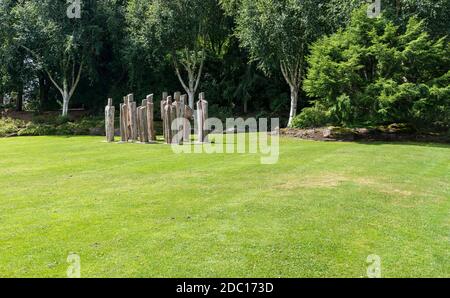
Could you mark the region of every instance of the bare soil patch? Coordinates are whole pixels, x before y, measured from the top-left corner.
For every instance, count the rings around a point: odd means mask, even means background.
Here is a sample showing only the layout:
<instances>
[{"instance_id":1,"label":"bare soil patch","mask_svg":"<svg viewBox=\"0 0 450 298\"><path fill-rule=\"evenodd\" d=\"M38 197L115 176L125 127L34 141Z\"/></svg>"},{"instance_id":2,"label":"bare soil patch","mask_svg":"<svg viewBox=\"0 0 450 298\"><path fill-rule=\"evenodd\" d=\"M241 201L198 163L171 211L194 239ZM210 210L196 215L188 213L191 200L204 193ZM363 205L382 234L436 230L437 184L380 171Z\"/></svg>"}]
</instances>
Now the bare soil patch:
<instances>
[{"instance_id":1,"label":"bare soil patch","mask_svg":"<svg viewBox=\"0 0 450 298\"><path fill-rule=\"evenodd\" d=\"M290 137L320 141L402 141L425 142L450 143L450 135L443 133L417 133L403 129L398 129L394 127L370 128L352 128L330 127L326 127L324 128L302 129L287 128L285 129L280 129L280 135Z\"/></svg>"}]
</instances>

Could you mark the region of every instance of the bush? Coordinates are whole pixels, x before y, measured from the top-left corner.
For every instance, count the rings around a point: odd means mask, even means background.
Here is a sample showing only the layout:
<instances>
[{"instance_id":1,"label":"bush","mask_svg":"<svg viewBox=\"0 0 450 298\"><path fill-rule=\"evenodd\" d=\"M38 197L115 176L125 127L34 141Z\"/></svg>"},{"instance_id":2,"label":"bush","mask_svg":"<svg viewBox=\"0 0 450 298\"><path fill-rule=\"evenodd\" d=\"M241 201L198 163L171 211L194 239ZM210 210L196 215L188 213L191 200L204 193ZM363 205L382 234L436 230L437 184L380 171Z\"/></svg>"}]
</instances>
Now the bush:
<instances>
[{"instance_id":1,"label":"bush","mask_svg":"<svg viewBox=\"0 0 450 298\"><path fill-rule=\"evenodd\" d=\"M37 124L30 122L24 128L20 129L17 133L18 136L38 136L51 135L55 135L57 131L55 127L47 124Z\"/></svg>"},{"instance_id":2,"label":"bush","mask_svg":"<svg viewBox=\"0 0 450 298\"><path fill-rule=\"evenodd\" d=\"M47 123L44 118L40 116L33 118L32 122L27 122L20 120L16 120L8 118L0 119L0 137L19 136L33 136L56 135L89 135L94 134L96 135L103 134L104 130L104 120L100 118L86 118L76 121L69 121L68 118L56 117L47 118Z\"/></svg>"},{"instance_id":3,"label":"bush","mask_svg":"<svg viewBox=\"0 0 450 298\"><path fill-rule=\"evenodd\" d=\"M228 118L232 118L233 116L232 109L228 107L219 106L215 104L209 107L209 109L208 113L210 118L214 117L224 121Z\"/></svg>"},{"instance_id":4,"label":"bush","mask_svg":"<svg viewBox=\"0 0 450 298\"><path fill-rule=\"evenodd\" d=\"M65 135L90 135L94 131L100 132L102 135L104 132L104 120L97 118L84 118L77 122L67 122L63 124L58 126L58 134Z\"/></svg>"},{"instance_id":5,"label":"bush","mask_svg":"<svg viewBox=\"0 0 450 298\"><path fill-rule=\"evenodd\" d=\"M450 121L450 50L445 38L434 40L424 30L424 22L412 17L405 28L398 27L383 17L368 19L365 11L361 10L354 13L349 27L330 36L326 36L311 46L311 54L308 59L309 67L304 85L307 95L315 99L316 107L328 112L334 123L341 126L368 125L387 125L393 123L406 123L419 128L447 128ZM297 125L303 126L322 125L323 113L308 109L297 118Z\"/></svg>"},{"instance_id":6,"label":"bush","mask_svg":"<svg viewBox=\"0 0 450 298\"><path fill-rule=\"evenodd\" d=\"M301 113L294 118L292 122L292 128L306 128L321 127L326 126L330 124L330 117L328 112L324 111L323 107L318 106L320 105L315 105L314 107L304 108Z\"/></svg>"},{"instance_id":7,"label":"bush","mask_svg":"<svg viewBox=\"0 0 450 298\"><path fill-rule=\"evenodd\" d=\"M6 137L14 135L17 135L18 131L21 129L26 127L26 122L19 120L12 119L8 118L0 118L0 137Z\"/></svg>"},{"instance_id":8,"label":"bush","mask_svg":"<svg viewBox=\"0 0 450 298\"><path fill-rule=\"evenodd\" d=\"M24 107L24 111L28 111L30 112L37 113L41 111L42 109L40 100L34 99L33 99L26 102L25 101Z\"/></svg>"},{"instance_id":9,"label":"bush","mask_svg":"<svg viewBox=\"0 0 450 298\"><path fill-rule=\"evenodd\" d=\"M13 109L15 108L15 105L13 104L0 104L0 110Z\"/></svg>"}]
</instances>

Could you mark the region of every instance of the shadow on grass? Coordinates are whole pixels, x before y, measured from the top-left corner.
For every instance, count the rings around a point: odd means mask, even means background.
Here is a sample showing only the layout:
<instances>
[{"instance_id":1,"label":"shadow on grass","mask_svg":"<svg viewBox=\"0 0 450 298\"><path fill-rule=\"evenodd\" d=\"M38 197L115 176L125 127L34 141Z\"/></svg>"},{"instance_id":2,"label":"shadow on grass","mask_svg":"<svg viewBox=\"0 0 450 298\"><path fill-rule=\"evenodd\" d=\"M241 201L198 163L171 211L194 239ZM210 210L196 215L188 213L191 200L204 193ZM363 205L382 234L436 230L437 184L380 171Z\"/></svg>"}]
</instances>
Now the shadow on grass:
<instances>
[{"instance_id":1,"label":"shadow on grass","mask_svg":"<svg viewBox=\"0 0 450 298\"><path fill-rule=\"evenodd\" d=\"M392 145L411 146L428 147L443 148L450 149L450 143L424 142L426 141L420 142L422 141L372 141L363 140L359 141L352 141L355 143L363 145L373 145L377 146L382 145Z\"/></svg>"}]
</instances>

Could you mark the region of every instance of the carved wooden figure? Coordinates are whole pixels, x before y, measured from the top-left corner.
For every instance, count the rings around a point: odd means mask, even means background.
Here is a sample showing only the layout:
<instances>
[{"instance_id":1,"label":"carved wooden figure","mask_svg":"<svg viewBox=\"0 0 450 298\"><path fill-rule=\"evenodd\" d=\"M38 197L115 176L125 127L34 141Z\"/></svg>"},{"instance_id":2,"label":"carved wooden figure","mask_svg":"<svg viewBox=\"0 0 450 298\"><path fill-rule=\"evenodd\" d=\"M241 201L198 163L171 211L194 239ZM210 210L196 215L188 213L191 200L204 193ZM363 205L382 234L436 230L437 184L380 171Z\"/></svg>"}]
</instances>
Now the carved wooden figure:
<instances>
[{"instance_id":1,"label":"carved wooden figure","mask_svg":"<svg viewBox=\"0 0 450 298\"><path fill-rule=\"evenodd\" d=\"M177 136L178 129L177 128L177 105L178 105L177 101L174 101L171 106L170 121L171 134L172 138L171 143L175 143L174 144L178 143Z\"/></svg>"},{"instance_id":2,"label":"carved wooden figure","mask_svg":"<svg viewBox=\"0 0 450 298\"><path fill-rule=\"evenodd\" d=\"M137 110L138 127L140 128L138 130L139 134L139 141L142 143L148 143L147 123L146 103L145 101L145 106L140 106Z\"/></svg>"},{"instance_id":3,"label":"carved wooden figure","mask_svg":"<svg viewBox=\"0 0 450 298\"><path fill-rule=\"evenodd\" d=\"M180 138L180 143L183 143L184 141L184 135L185 137L184 129L185 123L184 125L185 117L184 119L185 109L185 95L184 95L180 97L180 99L179 104L177 108L177 116L179 119L178 128L179 126Z\"/></svg>"},{"instance_id":4,"label":"carved wooden figure","mask_svg":"<svg viewBox=\"0 0 450 298\"><path fill-rule=\"evenodd\" d=\"M112 98L108 98L108 104L105 109L105 124L106 138L107 142L114 142L114 135L115 133L114 128L114 124L115 108L112 104Z\"/></svg>"},{"instance_id":5,"label":"carved wooden figure","mask_svg":"<svg viewBox=\"0 0 450 298\"><path fill-rule=\"evenodd\" d=\"M197 103L197 110L198 132L197 131L198 138L198 142L202 143L207 142L208 142L206 126L206 121L208 118L208 103L205 99L205 95L202 91L199 96L199 100Z\"/></svg>"},{"instance_id":6,"label":"carved wooden figure","mask_svg":"<svg viewBox=\"0 0 450 298\"><path fill-rule=\"evenodd\" d=\"M192 129L191 125L191 121L193 118L195 113L193 109L187 104L185 106L184 119L185 117L184 126L184 140L189 143L191 140L191 133Z\"/></svg>"},{"instance_id":7,"label":"carved wooden figure","mask_svg":"<svg viewBox=\"0 0 450 298\"><path fill-rule=\"evenodd\" d=\"M166 100L167 102L167 99L168 95L169 97L168 92L163 92L162 96L161 107L161 119L163 119L164 115L164 107Z\"/></svg>"},{"instance_id":8,"label":"carved wooden figure","mask_svg":"<svg viewBox=\"0 0 450 298\"><path fill-rule=\"evenodd\" d=\"M123 112L124 108L124 104L120 104L119 113L120 111L120 134L121 142L125 142L126 140L126 136L124 122L124 114Z\"/></svg>"},{"instance_id":9,"label":"carved wooden figure","mask_svg":"<svg viewBox=\"0 0 450 298\"><path fill-rule=\"evenodd\" d=\"M181 97L181 92L178 91L174 93L174 102L179 102Z\"/></svg>"},{"instance_id":10,"label":"carved wooden figure","mask_svg":"<svg viewBox=\"0 0 450 298\"><path fill-rule=\"evenodd\" d=\"M164 133L165 141L167 144L171 144L172 140L171 123L172 115L171 117L172 109L172 98L173 97L169 96L166 101L164 107Z\"/></svg>"},{"instance_id":11,"label":"carved wooden figure","mask_svg":"<svg viewBox=\"0 0 450 298\"><path fill-rule=\"evenodd\" d=\"M190 135L191 131L190 120L192 117L193 113L188 104L188 97L186 94L181 96L180 105L181 112L181 116L183 123L182 122L183 138L183 143L189 143L190 141Z\"/></svg>"},{"instance_id":12,"label":"carved wooden figure","mask_svg":"<svg viewBox=\"0 0 450 298\"><path fill-rule=\"evenodd\" d=\"M171 114L172 120L172 129L173 143L181 145L183 142L182 130L183 128L183 120L182 118L184 113L184 109L182 107L182 103L180 99L181 97L181 93L177 92L176 94L175 92L175 100L172 105L172 110Z\"/></svg>"},{"instance_id":13,"label":"carved wooden figure","mask_svg":"<svg viewBox=\"0 0 450 298\"><path fill-rule=\"evenodd\" d=\"M121 138L121 142L127 142L129 137L129 133L128 114L129 116L128 109L128 101L127 97L124 97L124 103L120 105L120 116Z\"/></svg>"},{"instance_id":14,"label":"carved wooden figure","mask_svg":"<svg viewBox=\"0 0 450 298\"><path fill-rule=\"evenodd\" d=\"M133 94L129 94L128 96L129 112L129 125L130 129L131 139L133 142L137 141L138 137L137 118L137 109L136 102L134 102L134 98Z\"/></svg>"},{"instance_id":15,"label":"carved wooden figure","mask_svg":"<svg viewBox=\"0 0 450 298\"><path fill-rule=\"evenodd\" d=\"M154 126L154 109L153 98L153 94L147 96L147 104L146 108L147 118L147 129L148 139L151 143L152 142L156 141L156 136Z\"/></svg>"},{"instance_id":16,"label":"carved wooden figure","mask_svg":"<svg viewBox=\"0 0 450 298\"><path fill-rule=\"evenodd\" d=\"M165 117L165 111L164 111L168 96L168 92L163 92L162 96L162 100L160 104L161 118L163 125L163 132L164 140L166 140L166 134L165 136L166 131L165 122L166 124Z\"/></svg>"}]
</instances>

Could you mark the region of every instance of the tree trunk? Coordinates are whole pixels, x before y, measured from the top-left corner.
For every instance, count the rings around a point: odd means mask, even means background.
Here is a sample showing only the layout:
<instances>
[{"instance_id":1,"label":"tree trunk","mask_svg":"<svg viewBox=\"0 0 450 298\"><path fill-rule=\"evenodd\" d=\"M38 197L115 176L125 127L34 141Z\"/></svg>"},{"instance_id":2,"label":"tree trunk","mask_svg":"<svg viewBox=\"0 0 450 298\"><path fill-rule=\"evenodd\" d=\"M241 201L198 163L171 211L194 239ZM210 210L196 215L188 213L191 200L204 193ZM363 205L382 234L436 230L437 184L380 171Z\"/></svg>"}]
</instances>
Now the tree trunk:
<instances>
[{"instance_id":1,"label":"tree trunk","mask_svg":"<svg viewBox=\"0 0 450 298\"><path fill-rule=\"evenodd\" d=\"M244 100L244 107L243 105L244 114L247 114L248 110L248 100Z\"/></svg>"},{"instance_id":2,"label":"tree trunk","mask_svg":"<svg viewBox=\"0 0 450 298\"><path fill-rule=\"evenodd\" d=\"M39 77L39 97L40 107L43 111L44 110L47 108L48 108L48 96L50 88L50 85L48 80L46 79L45 74L41 74Z\"/></svg>"},{"instance_id":3,"label":"tree trunk","mask_svg":"<svg viewBox=\"0 0 450 298\"><path fill-rule=\"evenodd\" d=\"M188 92L189 100L189 106L193 109L194 109L195 99L195 85L194 87L195 81L194 74L192 70L188 70L189 88Z\"/></svg>"},{"instance_id":4,"label":"tree trunk","mask_svg":"<svg viewBox=\"0 0 450 298\"><path fill-rule=\"evenodd\" d=\"M105 109L105 126L106 138L107 142L114 142L114 138L115 134L114 125L115 107L112 104L112 100L110 97L108 100L108 104Z\"/></svg>"},{"instance_id":5,"label":"tree trunk","mask_svg":"<svg viewBox=\"0 0 450 298\"><path fill-rule=\"evenodd\" d=\"M16 105L16 111L22 111L23 109L23 86L24 85L20 84L17 92Z\"/></svg>"},{"instance_id":6,"label":"tree trunk","mask_svg":"<svg viewBox=\"0 0 450 298\"><path fill-rule=\"evenodd\" d=\"M63 117L67 117L68 115L69 99L67 94L66 93L63 97L63 101L62 114Z\"/></svg>"},{"instance_id":7,"label":"tree trunk","mask_svg":"<svg viewBox=\"0 0 450 298\"><path fill-rule=\"evenodd\" d=\"M192 69L188 66L184 64L185 69L188 74L188 84L186 85L182 77L179 69L177 65L177 63L175 63L175 70L179 80L187 94L188 94L189 106L192 110L194 110L195 100L195 94L199 86L200 81L204 65L205 58L203 57L199 67L196 74L196 68Z\"/></svg>"},{"instance_id":8,"label":"tree trunk","mask_svg":"<svg viewBox=\"0 0 450 298\"><path fill-rule=\"evenodd\" d=\"M396 14L398 18L401 14L401 6L402 4L400 0L396 0Z\"/></svg>"},{"instance_id":9,"label":"tree trunk","mask_svg":"<svg viewBox=\"0 0 450 298\"><path fill-rule=\"evenodd\" d=\"M195 93L195 92L190 90L188 92L188 97L189 107L194 110Z\"/></svg>"},{"instance_id":10,"label":"tree trunk","mask_svg":"<svg viewBox=\"0 0 450 298\"><path fill-rule=\"evenodd\" d=\"M129 112L130 126L131 138L132 142L136 142L138 139L138 132L137 113L137 103L129 99Z\"/></svg>"},{"instance_id":11,"label":"tree trunk","mask_svg":"<svg viewBox=\"0 0 450 298\"><path fill-rule=\"evenodd\" d=\"M45 80L41 74L39 77L39 102L41 107L43 107L45 102L44 86L45 84L44 80Z\"/></svg>"},{"instance_id":12,"label":"tree trunk","mask_svg":"<svg viewBox=\"0 0 450 298\"><path fill-rule=\"evenodd\" d=\"M152 142L156 141L156 136L154 126L154 111L153 94L147 96L147 105L146 109L147 115L147 127L148 139L151 143Z\"/></svg>"},{"instance_id":13,"label":"tree trunk","mask_svg":"<svg viewBox=\"0 0 450 298\"><path fill-rule=\"evenodd\" d=\"M64 117L68 116L68 112L69 100L70 100L69 96L69 92L68 87L67 78L64 78L63 83L62 97L63 97L62 116Z\"/></svg>"},{"instance_id":14,"label":"tree trunk","mask_svg":"<svg viewBox=\"0 0 450 298\"><path fill-rule=\"evenodd\" d=\"M288 127L290 127L294 118L297 114L298 99L299 87L290 85L291 101L290 115L289 118Z\"/></svg>"},{"instance_id":15,"label":"tree trunk","mask_svg":"<svg viewBox=\"0 0 450 298\"><path fill-rule=\"evenodd\" d=\"M200 143L207 143L208 141L206 127L206 122L208 118L208 102L205 100L204 93L200 93L200 99L197 103L197 122L198 127L197 136L198 134L197 141Z\"/></svg>"},{"instance_id":16,"label":"tree trunk","mask_svg":"<svg viewBox=\"0 0 450 298\"><path fill-rule=\"evenodd\" d=\"M51 74L47 71L46 72L50 80L58 90L60 93L63 99L62 108L62 116L64 117L68 115L69 102L79 82L81 75L83 64L81 61L76 78L74 76L74 71L72 74L72 85L69 87L67 75L63 77L63 84L61 88L58 83L52 78Z\"/></svg>"}]
</instances>

